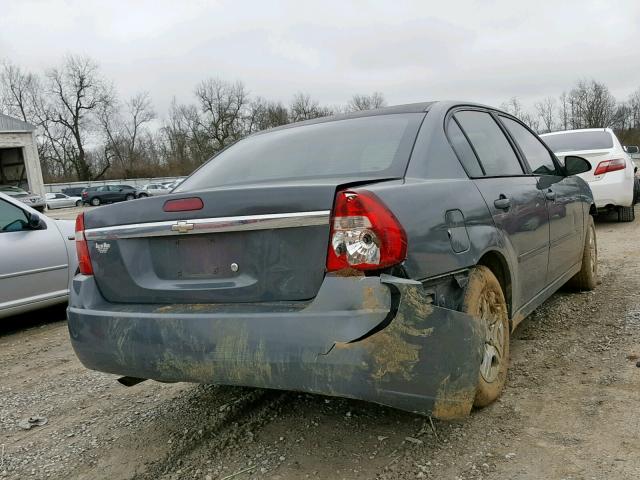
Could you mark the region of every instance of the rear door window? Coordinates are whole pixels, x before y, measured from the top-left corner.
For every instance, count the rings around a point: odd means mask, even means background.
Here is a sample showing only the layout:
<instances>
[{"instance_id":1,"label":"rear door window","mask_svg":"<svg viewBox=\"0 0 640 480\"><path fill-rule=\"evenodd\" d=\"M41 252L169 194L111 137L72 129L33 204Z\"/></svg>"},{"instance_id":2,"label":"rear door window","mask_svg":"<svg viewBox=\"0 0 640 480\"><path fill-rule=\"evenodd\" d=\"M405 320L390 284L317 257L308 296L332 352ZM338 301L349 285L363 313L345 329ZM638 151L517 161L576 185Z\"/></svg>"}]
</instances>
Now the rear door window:
<instances>
[{"instance_id":1,"label":"rear door window","mask_svg":"<svg viewBox=\"0 0 640 480\"><path fill-rule=\"evenodd\" d=\"M451 119L448 124L447 133L449 139L455 152L467 173L471 177L480 177L485 175L472 148L464 134L455 119Z\"/></svg>"},{"instance_id":2,"label":"rear door window","mask_svg":"<svg viewBox=\"0 0 640 480\"><path fill-rule=\"evenodd\" d=\"M556 165L550 153L540 140L525 127L511 118L500 116L501 120L520 148L526 159L533 173L537 175L557 175L561 174L557 170Z\"/></svg>"},{"instance_id":3,"label":"rear door window","mask_svg":"<svg viewBox=\"0 0 640 480\"><path fill-rule=\"evenodd\" d=\"M524 171L511 145L498 124L489 113L480 111L463 111L455 113L455 116L474 149L482 166L486 176L508 176L523 175Z\"/></svg>"}]
</instances>

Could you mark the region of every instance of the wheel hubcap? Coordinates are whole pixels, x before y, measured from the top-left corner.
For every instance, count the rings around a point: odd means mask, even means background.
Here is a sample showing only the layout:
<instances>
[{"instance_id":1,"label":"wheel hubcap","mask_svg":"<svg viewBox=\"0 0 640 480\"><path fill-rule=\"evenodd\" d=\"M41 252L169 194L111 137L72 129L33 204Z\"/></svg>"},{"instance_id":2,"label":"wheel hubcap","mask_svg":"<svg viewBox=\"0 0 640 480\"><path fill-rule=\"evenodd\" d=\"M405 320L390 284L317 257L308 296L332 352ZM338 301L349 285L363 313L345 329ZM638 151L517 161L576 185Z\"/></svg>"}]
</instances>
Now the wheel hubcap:
<instances>
[{"instance_id":1,"label":"wheel hubcap","mask_svg":"<svg viewBox=\"0 0 640 480\"><path fill-rule=\"evenodd\" d=\"M502 312L495 292L491 291L485 290L480 305L480 318L485 328L485 338L482 362L480 368L480 373L485 381L489 383L495 381L499 374L503 358L504 350L504 324L502 320Z\"/></svg>"}]
</instances>

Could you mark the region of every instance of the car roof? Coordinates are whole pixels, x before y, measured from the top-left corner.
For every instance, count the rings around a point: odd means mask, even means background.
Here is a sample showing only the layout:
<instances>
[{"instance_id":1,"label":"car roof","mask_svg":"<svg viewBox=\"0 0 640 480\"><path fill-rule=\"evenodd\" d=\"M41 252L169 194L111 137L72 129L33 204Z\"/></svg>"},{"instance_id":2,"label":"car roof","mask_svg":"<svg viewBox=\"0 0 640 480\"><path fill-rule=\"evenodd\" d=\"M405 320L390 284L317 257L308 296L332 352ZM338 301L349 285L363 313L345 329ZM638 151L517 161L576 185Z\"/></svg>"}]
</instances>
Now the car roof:
<instances>
[{"instance_id":1,"label":"car roof","mask_svg":"<svg viewBox=\"0 0 640 480\"><path fill-rule=\"evenodd\" d=\"M255 136L264 134L270 132L302 126L348 119L392 114L413 113L426 113L436 105L446 108L452 108L458 106L463 106L478 107L496 111L500 111L494 107L473 102L448 100L442 100L440 101L433 101L413 103L390 106L376 109L359 111L322 117L288 124L256 132L249 136Z\"/></svg>"}]
</instances>

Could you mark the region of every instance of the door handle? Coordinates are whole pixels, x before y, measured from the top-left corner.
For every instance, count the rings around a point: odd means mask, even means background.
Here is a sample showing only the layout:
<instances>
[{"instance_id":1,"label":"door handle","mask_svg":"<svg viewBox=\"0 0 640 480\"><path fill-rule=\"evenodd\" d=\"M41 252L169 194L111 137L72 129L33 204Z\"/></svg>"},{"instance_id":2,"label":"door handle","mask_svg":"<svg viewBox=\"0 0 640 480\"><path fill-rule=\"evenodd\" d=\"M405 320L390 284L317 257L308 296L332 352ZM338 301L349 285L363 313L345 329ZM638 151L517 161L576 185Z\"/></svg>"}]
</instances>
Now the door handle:
<instances>
[{"instance_id":1,"label":"door handle","mask_svg":"<svg viewBox=\"0 0 640 480\"><path fill-rule=\"evenodd\" d=\"M507 210L510 208L511 204L510 199L508 198L503 194L501 194L498 199L495 200L494 203L495 208L503 210Z\"/></svg>"},{"instance_id":2,"label":"door handle","mask_svg":"<svg viewBox=\"0 0 640 480\"><path fill-rule=\"evenodd\" d=\"M546 199L553 201L555 201L556 197L556 193L549 189L545 194Z\"/></svg>"}]
</instances>

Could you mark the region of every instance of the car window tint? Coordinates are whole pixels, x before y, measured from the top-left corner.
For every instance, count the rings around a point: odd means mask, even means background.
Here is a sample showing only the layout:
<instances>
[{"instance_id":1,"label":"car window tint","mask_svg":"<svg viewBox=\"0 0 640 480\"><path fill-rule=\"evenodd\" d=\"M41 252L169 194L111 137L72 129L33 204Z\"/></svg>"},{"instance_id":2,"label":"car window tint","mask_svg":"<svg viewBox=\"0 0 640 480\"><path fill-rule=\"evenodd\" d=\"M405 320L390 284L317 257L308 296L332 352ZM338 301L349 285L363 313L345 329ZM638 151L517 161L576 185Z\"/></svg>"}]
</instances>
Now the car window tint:
<instances>
[{"instance_id":1,"label":"car window tint","mask_svg":"<svg viewBox=\"0 0 640 480\"><path fill-rule=\"evenodd\" d=\"M404 174L424 113L377 115L289 126L249 136L224 150L199 169L179 186L177 191L182 192L236 184L299 179L343 177L356 177L369 179L398 177Z\"/></svg>"},{"instance_id":2,"label":"car window tint","mask_svg":"<svg viewBox=\"0 0 640 480\"><path fill-rule=\"evenodd\" d=\"M454 114L472 144L485 171L485 176L499 176L522 175L524 172L513 149L499 126L489 113L477 111L464 111Z\"/></svg>"},{"instance_id":3,"label":"car window tint","mask_svg":"<svg viewBox=\"0 0 640 480\"><path fill-rule=\"evenodd\" d=\"M102 187L98 187L97 186L96 191L101 192L108 191L108 187L106 186L100 186Z\"/></svg>"},{"instance_id":4,"label":"car window tint","mask_svg":"<svg viewBox=\"0 0 640 480\"><path fill-rule=\"evenodd\" d=\"M448 137L459 159L469 176L474 177L479 177L483 175L483 172L473 150L456 121L453 119L449 121L447 132Z\"/></svg>"},{"instance_id":5,"label":"car window tint","mask_svg":"<svg viewBox=\"0 0 640 480\"><path fill-rule=\"evenodd\" d=\"M23 230L24 224L18 221L27 222L27 217L24 211L16 206L4 200L0 199L0 232L16 231Z\"/></svg>"},{"instance_id":6,"label":"car window tint","mask_svg":"<svg viewBox=\"0 0 640 480\"><path fill-rule=\"evenodd\" d=\"M526 128L515 120L501 116L501 119L522 151L533 173L537 175L558 175L557 169L550 153L544 146L541 141Z\"/></svg>"},{"instance_id":7,"label":"car window tint","mask_svg":"<svg viewBox=\"0 0 640 480\"><path fill-rule=\"evenodd\" d=\"M56 193L55 198L59 199L63 199L67 197L66 196L62 194L57 194Z\"/></svg>"},{"instance_id":8,"label":"car window tint","mask_svg":"<svg viewBox=\"0 0 640 480\"><path fill-rule=\"evenodd\" d=\"M606 131L603 130L599 131L588 131L566 132L556 133L544 135L543 140L556 154L561 152L587 150L604 149L611 149L614 145L612 135Z\"/></svg>"}]
</instances>

